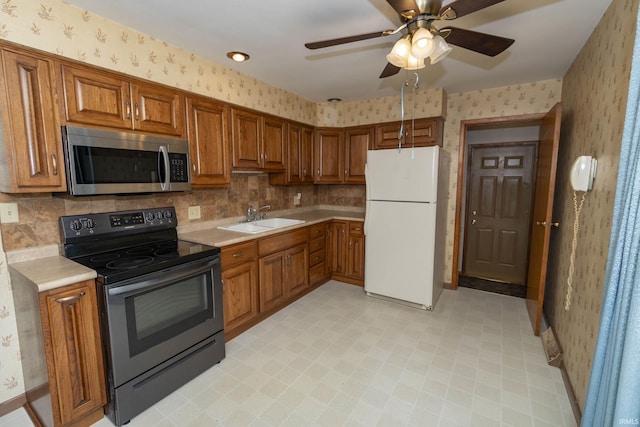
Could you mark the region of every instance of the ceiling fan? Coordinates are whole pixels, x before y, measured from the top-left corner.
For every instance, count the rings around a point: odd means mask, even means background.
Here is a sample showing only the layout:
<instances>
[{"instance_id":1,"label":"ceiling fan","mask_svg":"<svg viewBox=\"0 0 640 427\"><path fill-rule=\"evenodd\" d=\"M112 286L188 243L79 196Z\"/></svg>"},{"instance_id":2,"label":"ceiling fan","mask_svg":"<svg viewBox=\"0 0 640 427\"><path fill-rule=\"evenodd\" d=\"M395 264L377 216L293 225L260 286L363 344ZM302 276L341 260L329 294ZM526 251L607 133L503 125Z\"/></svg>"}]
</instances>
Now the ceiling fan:
<instances>
[{"instance_id":1,"label":"ceiling fan","mask_svg":"<svg viewBox=\"0 0 640 427\"><path fill-rule=\"evenodd\" d=\"M434 23L453 20L499 3L505 0L456 0L442 7L442 0L386 0L400 16L403 24L394 30L387 30L315 42L304 44L309 49L317 49L401 33L402 37L396 43L387 58L388 63L379 77L383 78L397 74L402 68L411 69L416 69L424 67L424 59L430 57L432 64L436 63L451 51L448 43L492 57L498 55L513 44L515 40L489 34L453 27L438 28Z\"/></svg>"}]
</instances>

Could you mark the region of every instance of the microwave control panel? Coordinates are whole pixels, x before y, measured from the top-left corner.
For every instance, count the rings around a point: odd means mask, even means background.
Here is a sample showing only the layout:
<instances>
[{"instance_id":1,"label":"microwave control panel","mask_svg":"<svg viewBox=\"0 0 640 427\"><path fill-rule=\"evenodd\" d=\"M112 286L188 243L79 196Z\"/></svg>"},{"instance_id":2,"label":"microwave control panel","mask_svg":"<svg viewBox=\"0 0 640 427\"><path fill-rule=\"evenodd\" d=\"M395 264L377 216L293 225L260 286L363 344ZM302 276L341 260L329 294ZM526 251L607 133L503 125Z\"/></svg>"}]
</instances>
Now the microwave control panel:
<instances>
[{"instance_id":1,"label":"microwave control panel","mask_svg":"<svg viewBox=\"0 0 640 427\"><path fill-rule=\"evenodd\" d=\"M189 182L188 169L188 156L185 154L169 153L170 171L170 182Z\"/></svg>"}]
</instances>

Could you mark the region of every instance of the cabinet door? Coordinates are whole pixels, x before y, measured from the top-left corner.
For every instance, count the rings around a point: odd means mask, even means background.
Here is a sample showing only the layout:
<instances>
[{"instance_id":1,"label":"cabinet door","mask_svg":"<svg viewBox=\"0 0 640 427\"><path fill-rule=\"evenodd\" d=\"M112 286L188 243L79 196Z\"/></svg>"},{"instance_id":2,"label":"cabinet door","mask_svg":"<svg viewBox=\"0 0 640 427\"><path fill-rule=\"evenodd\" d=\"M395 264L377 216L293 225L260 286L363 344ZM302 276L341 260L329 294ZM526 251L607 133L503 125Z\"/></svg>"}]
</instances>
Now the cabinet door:
<instances>
[{"instance_id":1,"label":"cabinet door","mask_svg":"<svg viewBox=\"0 0 640 427\"><path fill-rule=\"evenodd\" d=\"M343 131L335 129L317 129L314 140L314 157L315 179L315 183L343 183L344 165Z\"/></svg>"},{"instance_id":2,"label":"cabinet door","mask_svg":"<svg viewBox=\"0 0 640 427\"><path fill-rule=\"evenodd\" d=\"M204 98L197 97L187 99L188 123L188 136L190 147L192 186L197 187L223 186L230 184L231 172L229 126L229 108Z\"/></svg>"},{"instance_id":3,"label":"cabinet door","mask_svg":"<svg viewBox=\"0 0 640 427\"><path fill-rule=\"evenodd\" d=\"M47 357L54 362L48 369L51 388L54 416L58 421L57 426L80 418L103 406L106 402L106 392L104 378L102 351L94 281L91 280L45 293L40 295L40 303L43 333Z\"/></svg>"},{"instance_id":4,"label":"cabinet door","mask_svg":"<svg viewBox=\"0 0 640 427\"><path fill-rule=\"evenodd\" d=\"M308 245L304 243L287 250L285 254L286 258L286 274L287 296L296 294L307 288L309 283L308 276Z\"/></svg>"},{"instance_id":5,"label":"cabinet door","mask_svg":"<svg viewBox=\"0 0 640 427\"><path fill-rule=\"evenodd\" d=\"M262 160L263 168L267 171L285 171L285 165L286 154L285 145L285 121L271 117L265 117L263 120L263 135L264 135L262 152L263 150Z\"/></svg>"},{"instance_id":6,"label":"cabinet door","mask_svg":"<svg viewBox=\"0 0 640 427\"><path fill-rule=\"evenodd\" d=\"M132 112L130 88L129 83L117 77L83 68L77 68L66 64L62 66L65 115L66 122L88 124L106 127L128 129L132 129Z\"/></svg>"},{"instance_id":7,"label":"cabinet door","mask_svg":"<svg viewBox=\"0 0 640 427\"><path fill-rule=\"evenodd\" d=\"M364 236L360 235L350 235L349 237L346 270L346 275L359 280L364 280Z\"/></svg>"},{"instance_id":8,"label":"cabinet door","mask_svg":"<svg viewBox=\"0 0 640 427\"><path fill-rule=\"evenodd\" d=\"M260 307L260 312L264 311L277 305L283 300L286 295L285 279L286 275L286 260L285 251L281 251L259 258L259 267Z\"/></svg>"},{"instance_id":9,"label":"cabinet door","mask_svg":"<svg viewBox=\"0 0 640 427\"><path fill-rule=\"evenodd\" d=\"M313 183L313 164L312 160L313 156L313 129L304 127L302 129L300 143L300 159L301 177L303 183Z\"/></svg>"},{"instance_id":10,"label":"cabinet door","mask_svg":"<svg viewBox=\"0 0 640 427\"><path fill-rule=\"evenodd\" d=\"M61 137L53 95L52 80L52 62L38 57L20 54L3 50L4 76L3 89L6 96L1 103L7 102L5 117L6 150L7 174L3 177L7 182L2 183L3 190L20 192L39 191L66 191L66 184Z\"/></svg>"},{"instance_id":11,"label":"cabinet door","mask_svg":"<svg viewBox=\"0 0 640 427\"><path fill-rule=\"evenodd\" d=\"M373 146L373 142L375 131L374 127L366 127L362 128L353 128L345 130L345 160L344 183L365 183L365 167L368 148Z\"/></svg>"},{"instance_id":12,"label":"cabinet door","mask_svg":"<svg viewBox=\"0 0 640 427\"><path fill-rule=\"evenodd\" d=\"M442 126L440 120L435 118L428 118L415 120L413 127L409 122L409 135L411 137L407 139L407 146L411 146L412 143L416 146L429 146L438 145L442 146L442 138L438 138L439 130Z\"/></svg>"},{"instance_id":13,"label":"cabinet door","mask_svg":"<svg viewBox=\"0 0 640 427\"><path fill-rule=\"evenodd\" d=\"M225 331L229 331L254 318L259 313L258 300L258 269L257 262L251 261L227 268L223 269L222 277L224 284L223 302Z\"/></svg>"},{"instance_id":14,"label":"cabinet door","mask_svg":"<svg viewBox=\"0 0 640 427\"><path fill-rule=\"evenodd\" d=\"M331 228L331 259L332 273L345 275L346 271L347 252L346 254L347 238L347 221L333 221Z\"/></svg>"},{"instance_id":15,"label":"cabinet door","mask_svg":"<svg viewBox=\"0 0 640 427\"><path fill-rule=\"evenodd\" d=\"M164 87L153 85L148 85L140 83L132 84L133 113L134 121L133 127L138 130L183 138L186 133L184 103L184 98L182 94Z\"/></svg>"},{"instance_id":16,"label":"cabinet door","mask_svg":"<svg viewBox=\"0 0 640 427\"><path fill-rule=\"evenodd\" d=\"M404 137L402 141L402 147L442 145L442 118L432 118L416 119L413 123L409 120L405 121L402 130ZM376 136L373 146L377 149L383 149L398 148L398 136L401 129L402 122L393 122L381 124L376 127Z\"/></svg>"},{"instance_id":17,"label":"cabinet door","mask_svg":"<svg viewBox=\"0 0 640 427\"><path fill-rule=\"evenodd\" d=\"M232 164L234 168L254 170L262 168L262 151L261 147L262 133L261 116L247 111L242 110L232 109Z\"/></svg>"},{"instance_id":18,"label":"cabinet door","mask_svg":"<svg viewBox=\"0 0 640 427\"><path fill-rule=\"evenodd\" d=\"M312 163L313 149L313 129L293 124L288 124L288 136L287 179L287 183L292 184L309 183L313 183L313 167Z\"/></svg>"}]
</instances>

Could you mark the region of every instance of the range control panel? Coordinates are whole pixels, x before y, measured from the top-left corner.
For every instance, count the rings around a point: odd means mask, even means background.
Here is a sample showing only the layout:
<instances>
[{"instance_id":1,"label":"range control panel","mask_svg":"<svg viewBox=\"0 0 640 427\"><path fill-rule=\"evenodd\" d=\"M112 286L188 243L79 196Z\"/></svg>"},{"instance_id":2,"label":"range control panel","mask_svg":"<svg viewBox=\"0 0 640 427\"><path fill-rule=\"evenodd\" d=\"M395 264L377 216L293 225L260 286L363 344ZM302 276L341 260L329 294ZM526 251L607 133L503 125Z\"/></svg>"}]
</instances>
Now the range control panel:
<instances>
[{"instance_id":1,"label":"range control panel","mask_svg":"<svg viewBox=\"0 0 640 427\"><path fill-rule=\"evenodd\" d=\"M60 217L60 225L63 239L79 237L113 233L130 230L146 230L150 231L154 229L169 228L173 228L177 226L176 212L174 207L163 207L126 211L112 212L65 216Z\"/></svg>"}]
</instances>

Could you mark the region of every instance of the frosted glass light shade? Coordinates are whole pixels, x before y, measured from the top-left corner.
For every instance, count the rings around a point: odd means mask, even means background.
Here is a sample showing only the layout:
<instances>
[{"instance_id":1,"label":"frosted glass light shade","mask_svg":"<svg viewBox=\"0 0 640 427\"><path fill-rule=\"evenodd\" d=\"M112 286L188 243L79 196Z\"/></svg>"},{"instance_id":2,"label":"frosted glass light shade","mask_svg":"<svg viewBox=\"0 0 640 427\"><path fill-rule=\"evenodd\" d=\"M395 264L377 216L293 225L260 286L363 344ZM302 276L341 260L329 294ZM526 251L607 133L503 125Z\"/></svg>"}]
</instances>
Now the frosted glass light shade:
<instances>
[{"instance_id":1,"label":"frosted glass light shade","mask_svg":"<svg viewBox=\"0 0 640 427\"><path fill-rule=\"evenodd\" d=\"M424 28L420 28L413 34L412 38L411 55L416 58L423 59L427 57L432 54L435 49L435 44L433 40L433 36L430 31Z\"/></svg>"},{"instance_id":2,"label":"frosted glass light shade","mask_svg":"<svg viewBox=\"0 0 640 427\"><path fill-rule=\"evenodd\" d=\"M440 35L436 35L433 39L435 46L434 50L430 56L430 60L431 64L435 64L448 55L452 50L452 49Z\"/></svg>"},{"instance_id":3,"label":"frosted glass light shade","mask_svg":"<svg viewBox=\"0 0 640 427\"><path fill-rule=\"evenodd\" d=\"M408 58L410 54L411 45L407 39L401 37L394 45L390 53L386 57L388 62L398 67L403 68L407 65Z\"/></svg>"},{"instance_id":4,"label":"frosted glass light shade","mask_svg":"<svg viewBox=\"0 0 640 427\"><path fill-rule=\"evenodd\" d=\"M408 59L407 64L404 68L408 70L416 70L421 69L425 67L425 63L423 58L417 58L411 55L410 55Z\"/></svg>"}]
</instances>

